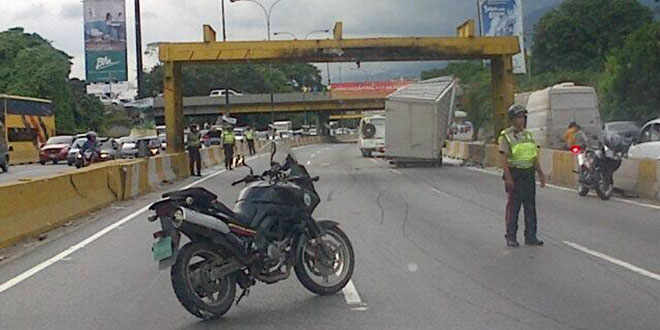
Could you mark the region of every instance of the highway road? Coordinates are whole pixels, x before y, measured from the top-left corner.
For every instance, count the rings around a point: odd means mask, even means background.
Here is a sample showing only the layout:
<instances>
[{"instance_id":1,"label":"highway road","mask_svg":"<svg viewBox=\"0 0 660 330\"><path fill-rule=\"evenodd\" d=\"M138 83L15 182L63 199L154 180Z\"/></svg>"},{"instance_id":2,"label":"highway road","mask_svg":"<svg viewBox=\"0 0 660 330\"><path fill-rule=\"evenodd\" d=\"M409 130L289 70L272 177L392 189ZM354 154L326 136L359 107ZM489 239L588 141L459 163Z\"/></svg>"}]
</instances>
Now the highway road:
<instances>
[{"instance_id":1,"label":"highway road","mask_svg":"<svg viewBox=\"0 0 660 330\"><path fill-rule=\"evenodd\" d=\"M550 188L538 190L539 236L546 244L542 247L506 248L504 237L504 192L500 176L450 164L442 168L393 169L384 160L362 158L355 144L305 146L296 150L299 161L307 165L311 174L322 177L316 186L323 200L316 212L316 218L337 220L352 240L356 255L356 266L351 288L336 296L318 297L305 290L294 277L274 285L256 285L249 296L218 321L202 321L187 313L175 298L167 271L158 271L150 251L155 224L147 222L143 208L159 196L152 194L115 205L49 234L47 239L0 252L6 259L0 263L0 329L427 329L659 329L660 317L660 222L657 206L621 201L602 201L593 195L580 199L574 191ZM233 203L240 188L228 184L246 174L242 168L231 172L205 171L200 185L218 193L223 202ZM249 161L264 168L264 156ZM170 189L196 183L191 178Z\"/></svg>"}]
</instances>

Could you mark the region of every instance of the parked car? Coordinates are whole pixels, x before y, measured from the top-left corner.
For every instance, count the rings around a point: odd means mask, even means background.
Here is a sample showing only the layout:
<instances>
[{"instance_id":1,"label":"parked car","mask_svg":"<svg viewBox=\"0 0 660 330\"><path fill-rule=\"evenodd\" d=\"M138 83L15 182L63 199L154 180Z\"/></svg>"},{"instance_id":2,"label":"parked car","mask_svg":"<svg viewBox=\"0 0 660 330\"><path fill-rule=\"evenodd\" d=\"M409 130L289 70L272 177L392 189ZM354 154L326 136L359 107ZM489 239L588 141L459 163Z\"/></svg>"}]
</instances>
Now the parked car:
<instances>
[{"instance_id":1,"label":"parked car","mask_svg":"<svg viewBox=\"0 0 660 330\"><path fill-rule=\"evenodd\" d=\"M73 142L74 136L55 136L50 138L49 138L46 144L42 145L40 149L39 160L40 164L45 165L47 161L52 161L54 165L61 161L66 161L68 152Z\"/></svg>"},{"instance_id":2,"label":"parked car","mask_svg":"<svg viewBox=\"0 0 660 330\"><path fill-rule=\"evenodd\" d=\"M83 136L84 137L77 138L73 143L69 149L67 155L67 163L69 166L73 166L75 164L76 156L87 140L87 138Z\"/></svg>"},{"instance_id":3,"label":"parked car","mask_svg":"<svg viewBox=\"0 0 660 330\"><path fill-rule=\"evenodd\" d=\"M616 134L622 137L624 141L628 148L634 143L638 141L640 137L641 130L639 126L634 122L630 121L619 121L615 122L610 122L603 125L603 138L604 142L610 141L611 137Z\"/></svg>"},{"instance_id":4,"label":"parked car","mask_svg":"<svg viewBox=\"0 0 660 330\"><path fill-rule=\"evenodd\" d=\"M220 89L212 90L209 95L211 97L217 97L224 96L228 93L231 96L239 96L243 95L242 93L236 90L230 88L228 89Z\"/></svg>"},{"instance_id":5,"label":"parked car","mask_svg":"<svg viewBox=\"0 0 660 330\"><path fill-rule=\"evenodd\" d=\"M145 157L154 156L160 153L161 144L160 139L156 136L149 136L145 137L136 137L132 140L124 142L121 148L120 154L121 158L128 158ZM144 149L141 155L141 145L144 145Z\"/></svg>"},{"instance_id":6,"label":"parked car","mask_svg":"<svg viewBox=\"0 0 660 330\"><path fill-rule=\"evenodd\" d=\"M202 143L205 147L209 147L215 145L222 145L222 141L221 136L222 132L218 129L213 128L209 130L204 130L200 131L202 138Z\"/></svg>"},{"instance_id":7,"label":"parked car","mask_svg":"<svg viewBox=\"0 0 660 330\"><path fill-rule=\"evenodd\" d=\"M642 127L639 140L630 147L628 151L628 156L631 158L641 158L660 159L660 119L656 119L647 123Z\"/></svg>"}]
</instances>

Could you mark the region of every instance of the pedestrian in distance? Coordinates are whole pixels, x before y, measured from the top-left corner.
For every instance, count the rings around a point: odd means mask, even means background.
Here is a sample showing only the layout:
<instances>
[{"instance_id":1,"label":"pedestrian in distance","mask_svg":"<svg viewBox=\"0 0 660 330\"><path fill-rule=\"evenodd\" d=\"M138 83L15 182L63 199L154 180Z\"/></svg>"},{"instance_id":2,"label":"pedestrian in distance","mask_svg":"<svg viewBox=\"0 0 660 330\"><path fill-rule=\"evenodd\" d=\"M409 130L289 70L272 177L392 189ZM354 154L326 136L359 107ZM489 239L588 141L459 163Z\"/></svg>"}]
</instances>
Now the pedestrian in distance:
<instances>
[{"instance_id":1,"label":"pedestrian in distance","mask_svg":"<svg viewBox=\"0 0 660 330\"><path fill-rule=\"evenodd\" d=\"M256 153L255 149L254 132L254 131L250 125L248 125L245 134L245 139L247 142L250 156L254 155Z\"/></svg>"},{"instance_id":2,"label":"pedestrian in distance","mask_svg":"<svg viewBox=\"0 0 660 330\"><path fill-rule=\"evenodd\" d=\"M234 153L235 141L235 136L233 131L233 127L231 125L227 125L222 131L222 135L221 135L223 146L225 158L225 166L226 170L232 170L233 157Z\"/></svg>"},{"instance_id":3,"label":"pedestrian in distance","mask_svg":"<svg viewBox=\"0 0 660 330\"><path fill-rule=\"evenodd\" d=\"M190 130L187 137L188 143L189 162L191 174L191 176L196 176L201 177L201 156L200 152L201 144L201 135L198 129L197 125L191 125Z\"/></svg>"},{"instance_id":4,"label":"pedestrian in distance","mask_svg":"<svg viewBox=\"0 0 660 330\"><path fill-rule=\"evenodd\" d=\"M519 247L517 239L518 217L521 207L524 207L525 228L524 235L526 245L541 246L544 241L537 239L537 217L535 196L536 192L535 173L539 178L541 187L545 187L546 183L545 175L539 163L538 156L538 147L531 132L525 129L527 114L527 110L522 105L512 105L508 111L508 116L512 126L502 131L498 140L504 174L505 187L508 197L505 216L506 228L505 240L508 247Z\"/></svg>"}]
</instances>

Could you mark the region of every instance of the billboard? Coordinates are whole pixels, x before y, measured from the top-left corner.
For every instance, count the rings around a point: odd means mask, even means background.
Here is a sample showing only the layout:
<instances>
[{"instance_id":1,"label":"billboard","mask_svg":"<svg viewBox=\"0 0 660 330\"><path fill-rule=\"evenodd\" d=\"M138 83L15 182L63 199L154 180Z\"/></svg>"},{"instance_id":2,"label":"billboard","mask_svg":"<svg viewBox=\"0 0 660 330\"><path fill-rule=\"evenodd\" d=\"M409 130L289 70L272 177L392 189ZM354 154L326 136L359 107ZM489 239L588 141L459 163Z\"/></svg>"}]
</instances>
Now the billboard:
<instances>
[{"instance_id":1,"label":"billboard","mask_svg":"<svg viewBox=\"0 0 660 330\"><path fill-rule=\"evenodd\" d=\"M479 0L479 8L481 20L481 25L484 36L517 36L519 40L521 52L513 57L513 73L527 73L524 53L523 22L523 15L522 0Z\"/></svg>"},{"instance_id":2,"label":"billboard","mask_svg":"<svg viewBox=\"0 0 660 330\"><path fill-rule=\"evenodd\" d=\"M126 55L127 57L125 0L84 0L83 4L84 12L84 31L86 66L86 78L88 82L128 81Z\"/></svg>"}]
</instances>

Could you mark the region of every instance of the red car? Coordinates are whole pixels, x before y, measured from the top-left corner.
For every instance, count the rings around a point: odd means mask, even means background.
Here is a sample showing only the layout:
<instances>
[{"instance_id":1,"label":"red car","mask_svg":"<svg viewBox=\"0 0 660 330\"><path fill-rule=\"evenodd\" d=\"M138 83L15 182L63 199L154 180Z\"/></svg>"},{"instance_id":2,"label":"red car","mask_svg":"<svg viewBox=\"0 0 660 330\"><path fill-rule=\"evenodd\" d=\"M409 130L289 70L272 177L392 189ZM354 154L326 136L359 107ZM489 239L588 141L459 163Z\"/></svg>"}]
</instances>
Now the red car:
<instances>
[{"instance_id":1,"label":"red car","mask_svg":"<svg viewBox=\"0 0 660 330\"><path fill-rule=\"evenodd\" d=\"M49 139L45 144L41 146L39 158L40 158L40 164L45 165L47 161L52 161L55 165L60 161L66 161L69 148L70 148L73 142L74 138L73 136L54 136Z\"/></svg>"}]
</instances>

